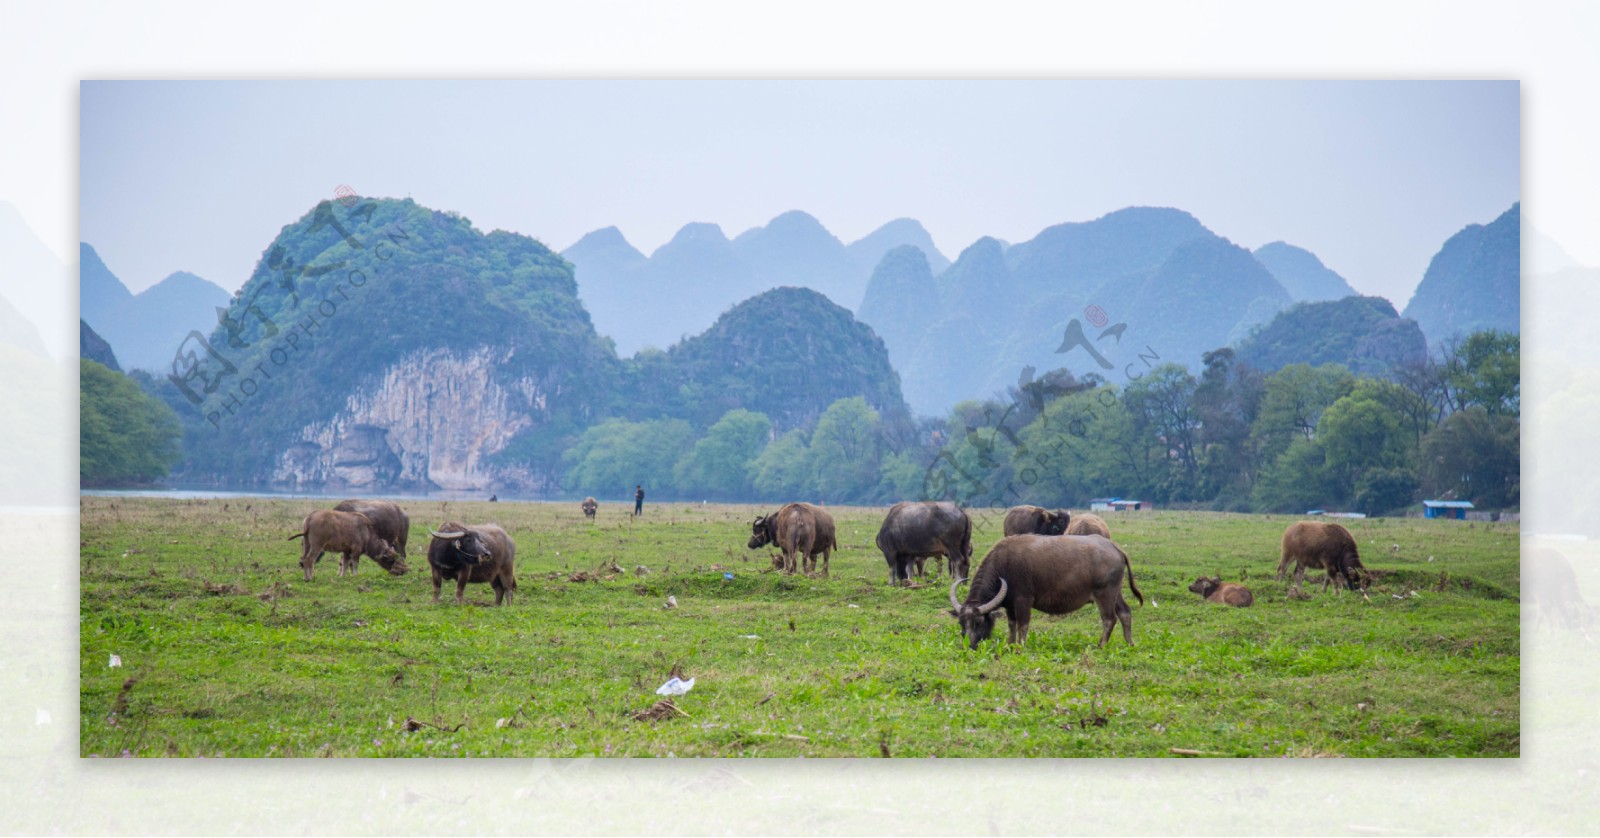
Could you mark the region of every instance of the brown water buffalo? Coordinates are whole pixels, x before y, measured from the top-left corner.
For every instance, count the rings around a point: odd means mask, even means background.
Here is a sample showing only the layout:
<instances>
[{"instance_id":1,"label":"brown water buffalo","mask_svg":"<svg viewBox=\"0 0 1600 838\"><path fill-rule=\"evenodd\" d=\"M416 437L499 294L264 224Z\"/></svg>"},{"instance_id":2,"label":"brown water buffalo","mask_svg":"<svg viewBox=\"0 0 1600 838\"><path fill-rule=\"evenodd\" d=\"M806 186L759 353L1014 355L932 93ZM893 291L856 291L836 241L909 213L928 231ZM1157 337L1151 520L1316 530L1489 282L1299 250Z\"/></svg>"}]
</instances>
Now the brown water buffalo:
<instances>
[{"instance_id":1,"label":"brown water buffalo","mask_svg":"<svg viewBox=\"0 0 1600 838\"><path fill-rule=\"evenodd\" d=\"M1019 505L1011 508L1007 511L1003 524L1004 536L1028 534L1049 535L1059 535L1067 533L1071 517L1069 511L1062 509L1051 511L1037 506Z\"/></svg>"},{"instance_id":2,"label":"brown water buffalo","mask_svg":"<svg viewBox=\"0 0 1600 838\"><path fill-rule=\"evenodd\" d=\"M1097 605L1103 629L1099 644L1102 649L1120 620L1126 642L1132 645L1131 611L1120 591L1125 571L1131 593L1143 604L1142 593L1137 589L1127 556L1110 540L1100 536L1059 536L1020 535L1002 538L987 554L971 581L966 602L957 601L956 590L963 580L958 579L950 588L951 611L973 650L992 634L997 609L1004 608L1009 624L1009 642L1025 643L1033 609L1054 615L1068 614L1093 600Z\"/></svg>"},{"instance_id":3,"label":"brown water buffalo","mask_svg":"<svg viewBox=\"0 0 1600 838\"><path fill-rule=\"evenodd\" d=\"M391 501L351 499L342 501L333 508L337 511L354 512L366 516L372 523L378 535L391 543L403 559L407 556L407 544L410 526L409 516L396 504Z\"/></svg>"},{"instance_id":4,"label":"brown water buffalo","mask_svg":"<svg viewBox=\"0 0 1600 838\"><path fill-rule=\"evenodd\" d=\"M959 579L967 575L973 550L970 517L953 502L914 501L896 503L888 512L876 538L876 545L885 557L891 585L909 582L911 561L944 555L949 561L951 575Z\"/></svg>"},{"instance_id":5,"label":"brown water buffalo","mask_svg":"<svg viewBox=\"0 0 1600 838\"><path fill-rule=\"evenodd\" d=\"M598 505L596 500L592 496L585 498L581 505L582 510L585 518L591 521L595 519Z\"/></svg>"},{"instance_id":6,"label":"brown water buffalo","mask_svg":"<svg viewBox=\"0 0 1600 838\"><path fill-rule=\"evenodd\" d=\"M432 570L433 602L439 602L442 580L454 580L457 586L456 599L458 604L464 604L464 591L468 582L490 584L496 592L495 605L510 604L516 589L514 574L515 545L503 528L492 523L468 526L455 522L446 522L439 531L428 530L432 539L429 546L428 559Z\"/></svg>"},{"instance_id":7,"label":"brown water buffalo","mask_svg":"<svg viewBox=\"0 0 1600 838\"><path fill-rule=\"evenodd\" d=\"M1236 583L1225 583L1219 578L1209 578L1201 577L1189 586L1189 590L1200 595L1208 601L1240 607L1249 607L1253 602L1253 596L1248 588Z\"/></svg>"},{"instance_id":8,"label":"brown water buffalo","mask_svg":"<svg viewBox=\"0 0 1600 838\"><path fill-rule=\"evenodd\" d=\"M1300 588L1306 568L1325 569L1324 591L1339 578L1351 590L1357 590L1357 586L1364 569L1359 557L1356 541L1349 531L1341 525L1321 522L1297 522L1286 528L1281 543L1281 557L1276 579L1282 581L1291 562L1295 563L1294 589Z\"/></svg>"},{"instance_id":9,"label":"brown water buffalo","mask_svg":"<svg viewBox=\"0 0 1600 838\"><path fill-rule=\"evenodd\" d=\"M783 555L774 563L788 573L794 573L797 563L805 573L816 573L816 555L822 555L822 575L829 576L831 552L837 549L835 521L828 511L809 503L800 502L787 504L778 511L767 516L758 516L752 524L752 535L747 544L748 549L756 549L771 544L778 546Z\"/></svg>"},{"instance_id":10,"label":"brown water buffalo","mask_svg":"<svg viewBox=\"0 0 1600 838\"><path fill-rule=\"evenodd\" d=\"M392 575L402 575L410 569L398 556L390 542L378 535L375 525L365 516L359 513L336 510L316 510L305 518L300 533L290 536L288 540L304 539L300 561L306 582L312 580L314 566L325 552L341 553L339 576L354 575L360 555L366 554Z\"/></svg>"},{"instance_id":11,"label":"brown water buffalo","mask_svg":"<svg viewBox=\"0 0 1600 838\"><path fill-rule=\"evenodd\" d=\"M1071 535L1099 535L1107 538L1111 537L1107 524L1100 516L1090 513L1085 513L1073 518L1065 533Z\"/></svg>"}]
</instances>

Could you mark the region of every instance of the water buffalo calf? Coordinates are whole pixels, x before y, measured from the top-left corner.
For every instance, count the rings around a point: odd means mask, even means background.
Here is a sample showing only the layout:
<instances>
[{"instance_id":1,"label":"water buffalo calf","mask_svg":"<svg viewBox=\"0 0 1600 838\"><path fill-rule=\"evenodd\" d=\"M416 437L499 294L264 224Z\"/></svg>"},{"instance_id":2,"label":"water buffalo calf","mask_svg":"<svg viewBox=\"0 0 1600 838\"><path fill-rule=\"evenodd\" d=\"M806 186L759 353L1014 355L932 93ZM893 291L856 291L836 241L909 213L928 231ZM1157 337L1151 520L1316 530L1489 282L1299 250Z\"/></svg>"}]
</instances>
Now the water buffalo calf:
<instances>
[{"instance_id":1,"label":"water buffalo calf","mask_svg":"<svg viewBox=\"0 0 1600 838\"><path fill-rule=\"evenodd\" d=\"M1189 586L1189 590L1200 595L1208 601L1240 607L1250 606L1253 602L1253 596L1248 588L1236 583L1225 583L1219 578L1209 578L1201 577Z\"/></svg>"},{"instance_id":2,"label":"water buffalo calf","mask_svg":"<svg viewBox=\"0 0 1600 838\"><path fill-rule=\"evenodd\" d=\"M515 545L503 528L492 523L468 526L455 522L446 522L439 531L428 530L432 539L429 546L428 559L432 570L433 602L438 604L443 580L454 580L457 586L456 599L458 604L464 604L464 591L467 583L489 583L496 592L495 605L510 604L516 589L514 570Z\"/></svg>"},{"instance_id":3,"label":"water buffalo calf","mask_svg":"<svg viewBox=\"0 0 1600 838\"><path fill-rule=\"evenodd\" d=\"M1019 505L1008 509L1003 522L1003 531L1005 536L1028 534L1049 535L1059 535L1068 533L1071 519L1070 513L1063 509L1052 511L1037 506Z\"/></svg>"},{"instance_id":4,"label":"water buffalo calf","mask_svg":"<svg viewBox=\"0 0 1600 838\"><path fill-rule=\"evenodd\" d=\"M1364 568L1360 560L1355 539L1347 529L1338 524L1319 522L1297 522L1286 528L1281 541L1281 557L1276 579L1282 581L1291 562L1295 564L1293 588L1300 589L1306 568L1325 569L1327 575L1323 583L1324 591L1339 578L1351 590L1357 590L1357 583Z\"/></svg>"},{"instance_id":5,"label":"water buffalo calf","mask_svg":"<svg viewBox=\"0 0 1600 838\"><path fill-rule=\"evenodd\" d=\"M1107 524L1100 516L1090 513L1086 513L1072 519L1066 531L1067 535L1099 535L1107 538L1111 537Z\"/></svg>"},{"instance_id":6,"label":"water buffalo calf","mask_svg":"<svg viewBox=\"0 0 1600 838\"><path fill-rule=\"evenodd\" d=\"M378 534L372 521L360 513L336 510L317 510L308 515L303 523L301 533L290 536L289 540L304 538L300 562L306 582L312 580L314 566L325 552L341 553L339 576L354 575L360 555L365 553L392 575L402 575L409 569L403 560L399 558L392 544Z\"/></svg>"},{"instance_id":7,"label":"water buffalo calf","mask_svg":"<svg viewBox=\"0 0 1600 838\"><path fill-rule=\"evenodd\" d=\"M1092 600L1098 606L1103 630L1098 646L1103 647L1120 620L1126 642L1132 645L1131 611L1120 591L1125 571L1130 591L1143 603L1142 593L1137 589L1127 555L1110 540L1100 536L1058 536L1019 535L1002 538L986 555L971 582L966 601L957 601L956 590L963 580L958 579L950 588L951 612L973 650L992 634L997 609L1004 608L1009 624L1009 642L1025 643L1033 609L1056 615L1071 613Z\"/></svg>"}]
</instances>

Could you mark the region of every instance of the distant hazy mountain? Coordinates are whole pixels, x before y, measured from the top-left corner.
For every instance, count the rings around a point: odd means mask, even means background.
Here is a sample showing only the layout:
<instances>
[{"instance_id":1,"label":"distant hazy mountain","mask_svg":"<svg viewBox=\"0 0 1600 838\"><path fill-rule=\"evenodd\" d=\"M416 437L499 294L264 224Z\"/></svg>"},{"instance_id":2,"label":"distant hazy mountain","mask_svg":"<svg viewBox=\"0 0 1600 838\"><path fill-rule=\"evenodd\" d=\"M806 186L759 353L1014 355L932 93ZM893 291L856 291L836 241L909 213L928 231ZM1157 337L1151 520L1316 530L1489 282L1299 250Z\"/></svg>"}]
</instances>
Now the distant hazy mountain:
<instances>
[{"instance_id":1,"label":"distant hazy mountain","mask_svg":"<svg viewBox=\"0 0 1600 838\"><path fill-rule=\"evenodd\" d=\"M619 353L627 356L647 346L662 349L709 327L718 315L742 300L779 286L810 287L849 311L860 304L872 271L885 253L904 243L919 247L932 263L945 264L920 224L907 218L892 222L847 247L810 214L792 210L729 240L718 224L688 223L666 244L645 258L612 227L589 234L561 254L573 264L581 295L599 333L614 340Z\"/></svg>"},{"instance_id":2,"label":"distant hazy mountain","mask_svg":"<svg viewBox=\"0 0 1600 838\"><path fill-rule=\"evenodd\" d=\"M992 396L1018 383L1030 366L1038 373L1065 366L1077 374L1095 373L1123 385L1141 354L1198 368L1201 353L1226 345L1291 303L1288 293L1250 253L1215 235L1187 212L1168 208L1134 207L1113 212L1095 220L1051 226L1031 240L1012 245L987 237L967 248L950 267L936 276L937 314L928 318L921 303L893 299L906 284L904 267L875 274L860 316L883 336L899 368L907 401L921 414L941 414L958 401ZM1106 368L1083 347L1062 347L1072 320L1110 366Z\"/></svg>"},{"instance_id":3,"label":"distant hazy mountain","mask_svg":"<svg viewBox=\"0 0 1600 838\"><path fill-rule=\"evenodd\" d=\"M1357 294L1343 277L1325 266L1314 253L1278 240L1253 251L1256 260L1262 263L1295 301L1339 300Z\"/></svg>"},{"instance_id":4,"label":"distant hazy mountain","mask_svg":"<svg viewBox=\"0 0 1600 838\"><path fill-rule=\"evenodd\" d=\"M0 264L5 267L0 273L0 292L18 315L28 322L50 357L60 360L70 357L73 348L71 324L72 273L56 254L43 242L13 205L0 199Z\"/></svg>"},{"instance_id":5,"label":"distant hazy mountain","mask_svg":"<svg viewBox=\"0 0 1600 838\"><path fill-rule=\"evenodd\" d=\"M80 247L80 317L106 340L127 368L156 371L170 368L174 354L190 332L196 330L206 335L218 325L217 309L229 307L231 295L218 286L191 273L176 272L136 296L108 269L90 244L82 243Z\"/></svg>"},{"instance_id":6,"label":"distant hazy mountain","mask_svg":"<svg viewBox=\"0 0 1600 838\"><path fill-rule=\"evenodd\" d=\"M17 347L47 360L50 356L33 322L24 316L4 297L0 295L0 343Z\"/></svg>"},{"instance_id":7,"label":"distant hazy mountain","mask_svg":"<svg viewBox=\"0 0 1600 838\"><path fill-rule=\"evenodd\" d=\"M1521 248L1520 202L1487 225L1472 224L1451 237L1433 258L1403 314L1419 323L1431 348L1453 337L1488 328L1520 332Z\"/></svg>"},{"instance_id":8,"label":"distant hazy mountain","mask_svg":"<svg viewBox=\"0 0 1600 838\"><path fill-rule=\"evenodd\" d=\"M109 344L88 325L86 321L80 319L80 357L85 360L94 361L116 372L121 372L122 368L118 363L113 351Z\"/></svg>"},{"instance_id":9,"label":"distant hazy mountain","mask_svg":"<svg viewBox=\"0 0 1600 838\"><path fill-rule=\"evenodd\" d=\"M1237 359L1263 372L1271 373L1291 363L1306 363L1314 366L1338 362L1360 375L1384 376L1400 365L1425 358L1428 346L1416 321L1400 317L1390 302L1382 297L1351 296L1335 301L1301 302L1280 313L1268 323L1238 343Z\"/></svg>"}]
</instances>

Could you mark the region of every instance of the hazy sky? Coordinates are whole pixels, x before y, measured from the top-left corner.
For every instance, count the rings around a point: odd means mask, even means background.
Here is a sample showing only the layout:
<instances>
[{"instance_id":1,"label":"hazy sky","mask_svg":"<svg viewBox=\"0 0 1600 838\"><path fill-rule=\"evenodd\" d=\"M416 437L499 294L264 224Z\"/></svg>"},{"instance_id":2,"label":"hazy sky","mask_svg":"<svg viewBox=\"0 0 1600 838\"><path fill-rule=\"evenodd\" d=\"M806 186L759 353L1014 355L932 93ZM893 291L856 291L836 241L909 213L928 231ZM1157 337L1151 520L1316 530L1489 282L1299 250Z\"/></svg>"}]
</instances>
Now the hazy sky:
<instances>
[{"instance_id":1,"label":"hazy sky","mask_svg":"<svg viewBox=\"0 0 1600 838\"><path fill-rule=\"evenodd\" d=\"M176 270L189 270L232 290L240 286L277 232L344 184L364 195L412 198L429 207L459 211L483 229L512 229L562 250L590 230L614 224L647 255L687 222L717 222L730 237L792 208L808 211L847 244L897 216L920 219L949 258L985 234L1020 243L1054 223L1088 220L1131 204L1184 208L1217 233L1251 249L1278 239L1310 249L1361 292L1386 296L1402 308L1443 241L1468 223L1488 223L1519 199L1519 85L1515 82L619 82L615 81L129 82L84 82L81 88L81 236L136 293Z\"/></svg>"}]
</instances>

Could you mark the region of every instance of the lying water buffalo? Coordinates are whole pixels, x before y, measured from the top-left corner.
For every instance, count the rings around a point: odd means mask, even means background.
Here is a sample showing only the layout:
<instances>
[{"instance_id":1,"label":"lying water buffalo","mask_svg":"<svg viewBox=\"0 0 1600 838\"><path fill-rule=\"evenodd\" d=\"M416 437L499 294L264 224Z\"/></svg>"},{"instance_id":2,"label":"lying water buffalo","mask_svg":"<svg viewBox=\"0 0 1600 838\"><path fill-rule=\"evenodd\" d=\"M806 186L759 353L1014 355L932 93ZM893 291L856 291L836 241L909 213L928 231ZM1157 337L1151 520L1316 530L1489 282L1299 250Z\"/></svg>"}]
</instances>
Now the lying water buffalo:
<instances>
[{"instance_id":1,"label":"lying water buffalo","mask_svg":"<svg viewBox=\"0 0 1600 838\"><path fill-rule=\"evenodd\" d=\"M350 499L342 501L333 508L337 511L354 512L366 516L372 523L378 535L391 543L402 558L407 557L407 544L410 526L409 516L396 504L391 501Z\"/></svg>"},{"instance_id":2,"label":"lying water buffalo","mask_svg":"<svg viewBox=\"0 0 1600 838\"><path fill-rule=\"evenodd\" d=\"M807 502L787 504L771 515L757 517L752 524L752 535L746 546L753 550L769 544L777 545L782 552L781 567L787 573L794 573L797 563L805 573L816 572L816 555L822 555L823 576L829 575L831 552L837 549L835 524L830 512Z\"/></svg>"},{"instance_id":3,"label":"lying water buffalo","mask_svg":"<svg viewBox=\"0 0 1600 838\"><path fill-rule=\"evenodd\" d=\"M1004 519L1003 528L1005 536L1028 534L1049 535L1061 535L1069 532L1070 513L1063 509L1052 511L1036 506L1020 505L1009 509Z\"/></svg>"},{"instance_id":4,"label":"lying water buffalo","mask_svg":"<svg viewBox=\"0 0 1600 838\"><path fill-rule=\"evenodd\" d=\"M1237 607L1247 607L1253 603L1253 596L1246 586L1235 583L1225 583L1219 578L1209 578L1201 577L1189 586L1189 590L1200 595L1208 601L1227 604Z\"/></svg>"},{"instance_id":5,"label":"lying water buffalo","mask_svg":"<svg viewBox=\"0 0 1600 838\"><path fill-rule=\"evenodd\" d=\"M1359 557L1356 541L1349 531L1341 525L1321 522L1297 522L1286 528L1281 543L1281 557L1277 572L1277 580L1282 581L1291 562L1295 563L1294 589L1300 588L1306 568L1325 569L1327 574L1323 584L1324 591L1339 578L1351 590L1357 590L1357 584L1364 569Z\"/></svg>"},{"instance_id":6,"label":"lying water buffalo","mask_svg":"<svg viewBox=\"0 0 1600 838\"><path fill-rule=\"evenodd\" d=\"M973 551L971 536L971 522L967 514L954 503L926 501L918 502L905 501L895 504L888 512L876 538L876 545L885 557L891 586L909 580L911 560L943 555L949 560L951 575L957 578L966 577Z\"/></svg>"},{"instance_id":7,"label":"lying water buffalo","mask_svg":"<svg viewBox=\"0 0 1600 838\"><path fill-rule=\"evenodd\" d=\"M1126 642L1132 645L1131 610L1120 592L1124 571L1131 591L1143 603L1142 593L1137 589L1127 556L1110 540L1100 536L1061 536L1020 535L1002 538L986 555L971 582L966 602L957 601L956 590L963 580L959 579L950 588L951 613L956 619L973 650L992 634L996 610L1003 607L1008 618L1010 643L1025 643L1033 609L1056 615L1071 613L1093 599L1099 609L1103 630L1098 646L1103 647L1120 620Z\"/></svg>"},{"instance_id":8,"label":"lying water buffalo","mask_svg":"<svg viewBox=\"0 0 1600 838\"><path fill-rule=\"evenodd\" d=\"M1067 535L1099 535L1107 538L1111 537L1107 524L1100 516L1090 513L1085 513L1072 519L1066 531Z\"/></svg>"},{"instance_id":9,"label":"lying water buffalo","mask_svg":"<svg viewBox=\"0 0 1600 838\"><path fill-rule=\"evenodd\" d=\"M433 603L439 602L442 581L449 579L457 583L456 601L464 605L464 591L468 582L490 584L496 592L495 604L510 603L516 588L513 568L515 553L515 544L500 526L493 524L467 526L454 522L446 522L439 531L428 530L432 539L429 546L428 559L432 569Z\"/></svg>"},{"instance_id":10,"label":"lying water buffalo","mask_svg":"<svg viewBox=\"0 0 1600 838\"><path fill-rule=\"evenodd\" d=\"M304 538L300 562L306 582L312 580L314 566L325 552L341 553L339 576L354 575L360 555L366 554L392 575L402 575L410 569L398 556L390 542L379 535L373 522L360 513L336 510L316 510L304 519L301 533L290 536L288 540Z\"/></svg>"},{"instance_id":11,"label":"lying water buffalo","mask_svg":"<svg viewBox=\"0 0 1600 838\"><path fill-rule=\"evenodd\" d=\"M582 510L586 519L593 520L595 519L598 505L596 500L592 496L585 498L581 505Z\"/></svg>"}]
</instances>

